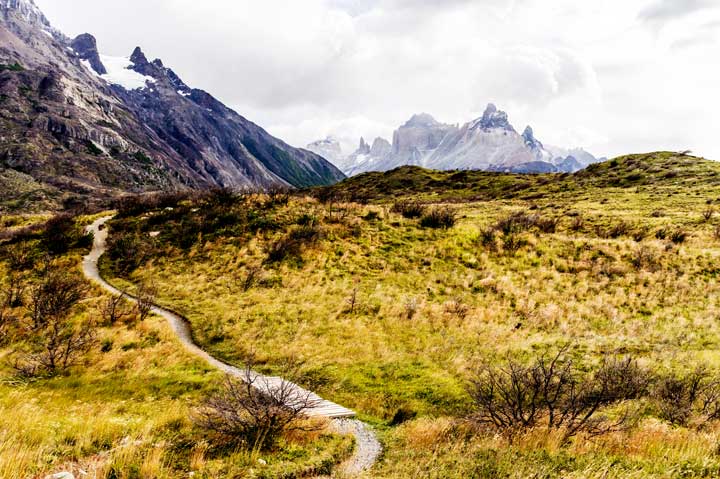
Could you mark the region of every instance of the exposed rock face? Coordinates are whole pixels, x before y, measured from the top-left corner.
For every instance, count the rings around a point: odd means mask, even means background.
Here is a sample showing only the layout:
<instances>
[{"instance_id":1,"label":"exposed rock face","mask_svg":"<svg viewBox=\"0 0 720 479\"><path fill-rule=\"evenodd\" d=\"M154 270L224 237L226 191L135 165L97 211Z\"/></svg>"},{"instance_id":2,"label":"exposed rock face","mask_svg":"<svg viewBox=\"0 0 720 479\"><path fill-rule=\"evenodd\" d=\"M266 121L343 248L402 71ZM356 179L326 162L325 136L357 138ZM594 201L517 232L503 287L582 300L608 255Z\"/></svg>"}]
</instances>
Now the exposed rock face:
<instances>
[{"instance_id":1,"label":"exposed rock face","mask_svg":"<svg viewBox=\"0 0 720 479\"><path fill-rule=\"evenodd\" d=\"M278 186L299 187L332 183L344 178L340 171L316 154L289 146L228 108L206 92L189 87L159 60L149 62L140 48L136 49L129 60L102 56L93 37L87 33L71 40L53 29L31 0L0 0L0 170L10 168L61 191L89 197L99 198L124 192L220 186L257 188Z\"/></svg>"},{"instance_id":2,"label":"exposed rock face","mask_svg":"<svg viewBox=\"0 0 720 479\"><path fill-rule=\"evenodd\" d=\"M74 39L70 45L80 59L88 61L93 70L100 75L103 75L108 73L100 58L95 37L86 33L80 35Z\"/></svg>"},{"instance_id":3,"label":"exposed rock face","mask_svg":"<svg viewBox=\"0 0 720 479\"><path fill-rule=\"evenodd\" d=\"M395 132L392 147L385 140L377 139L369 153L363 139L359 149L348 158L337 163L346 174L353 175L369 171L385 171L406 165L416 165L438 170L474 169L520 173L575 172L597 161L593 156L583 150L564 150L545 146L534 135L533 130L529 125L520 136L509 122L508 115L490 103L481 117L460 127L440 123L428 114L415 115Z\"/></svg>"},{"instance_id":4,"label":"exposed rock face","mask_svg":"<svg viewBox=\"0 0 720 479\"><path fill-rule=\"evenodd\" d=\"M443 139L451 132L456 129L452 126L439 123L430 115L424 113L414 116L394 133L391 154L389 161L392 165L420 165L424 157L438 147Z\"/></svg>"},{"instance_id":5,"label":"exposed rock face","mask_svg":"<svg viewBox=\"0 0 720 479\"><path fill-rule=\"evenodd\" d=\"M345 159L339 141L332 137L328 137L328 138L314 142L308 145L306 149L319 155L336 165L336 166Z\"/></svg>"}]
</instances>

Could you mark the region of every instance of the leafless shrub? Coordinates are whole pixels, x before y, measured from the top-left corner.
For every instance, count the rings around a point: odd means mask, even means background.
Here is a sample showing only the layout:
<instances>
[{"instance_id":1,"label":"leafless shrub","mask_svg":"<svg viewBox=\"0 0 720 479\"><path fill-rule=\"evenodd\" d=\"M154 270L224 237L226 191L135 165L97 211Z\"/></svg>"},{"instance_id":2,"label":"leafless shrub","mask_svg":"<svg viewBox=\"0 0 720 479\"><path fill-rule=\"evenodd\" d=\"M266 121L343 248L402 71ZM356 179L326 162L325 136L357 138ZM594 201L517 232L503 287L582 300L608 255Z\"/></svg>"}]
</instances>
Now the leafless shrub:
<instances>
[{"instance_id":1,"label":"leafless shrub","mask_svg":"<svg viewBox=\"0 0 720 479\"><path fill-rule=\"evenodd\" d=\"M700 366L688 374L678 375L672 374L661 377L658 381L653 393L654 400L657 407L659 417L677 425L687 425L693 421L700 425L720 419L720 377L711 374L705 366Z\"/></svg>"},{"instance_id":2,"label":"leafless shrub","mask_svg":"<svg viewBox=\"0 0 720 479\"><path fill-rule=\"evenodd\" d=\"M400 214L405 218L410 219L419 218L423 216L426 211L426 206L417 201L407 200L399 200L394 203L392 208L392 212Z\"/></svg>"},{"instance_id":3,"label":"leafless shrub","mask_svg":"<svg viewBox=\"0 0 720 479\"><path fill-rule=\"evenodd\" d=\"M351 292L350 296L346 299L349 314L354 314L358 305L359 301L358 294L359 296L359 288L357 284L356 284Z\"/></svg>"},{"instance_id":4,"label":"leafless shrub","mask_svg":"<svg viewBox=\"0 0 720 479\"><path fill-rule=\"evenodd\" d=\"M40 282L31 289L29 310L33 329L38 330L44 327L51 322L57 322L67 316L71 310L80 300L84 298L88 290L87 284L78 278L70 275L57 267L51 265L48 269L43 272Z\"/></svg>"},{"instance_id":5,"label":"leafless shrub","mask_svg":"<svg viewBox=\"0 0 720 479\"><path fill-rule=\"evenodd\" d=\"M713 234L715 240L720 241L720 225L719 225L715 227Z\"/></svg>"},{"instance_id":6,"label":"leafless shrub","mask_svg":"<svg viewBox=\"0 0 720 479\"><path fill-rule=\"evenodd\" d=\"M51 376L65 372L72 366L76 364L80 357L89 351L95 343L96 337L94 325L88 322L76 324L65 317L52 317L42 330L37 332L33 339L34 351L23 354L15 360L13 365L15 370L23 376L28 377L43 375Z\"/></svg>"},{"instance_id":7,"label":"leafless shrub","mask_svg":"<svg viewBox=\"0 0 720 479\"><path fill-rule=\"evenodd\" d=\"M656 252L647 246L645 245L641 245L630 255L630 263L638 270L643 270L656 271L659 267L659 261Z\"/></svg>"},{"instance_id":8,"label":"leafless shrub","mask_svg":"<svg viewBox=\"0 0 720 479\"><path fill-rule=\"evenodd\" d=\"M101 312L102 317L106 325L113 325L118 323L131 314L125 307L126 297L125 292L118 295L113 295L107 298L102 305Z\"/></svg>"},{"instance_id":9,"label":"leafless shrub","mask_svg":"<svg viewBox=\"0 0 720 479\"><path fill-rule=\"evenodd\" d=\"M317 429L306 422L309 412L318 405L318 400L310 393L300 393L293 382L277 378L267 378L256 375L248 368L240 379L227 376L221 390L206 399L193 415L194 422L200 427L214 434L225 444L259 451L271 449L285 431L306 431Z\"/></svg>"},{"instance_id":10,"label":"leafless shrub","mask_svg":"<svg viewBox=\"0 0 720 479\"><path fill-rule=\"evenodd\" d=\"M649 374L643 370L632 360L606 360L594 374L584 374L569 360L564 359L564 350L551 359L542 356L528 367L510 359L505 367L487 366L480 369L473 379L470 391L475 404L475 410L471 417L474 422L512 437L519 432L539 427L560 431L566 440L578 434L598 435L623 428L632 421L631 408L626 408L625 412L611 419L602 415L603 409L643 396L649 381Z\"/></svg>"},{"instance_id":11,"label":"leafless shrub","mask_svg":"<svg viewBox=\"0 0 720 479\"><path fill-rule=\"evenodd\" d=\"M152 285L143 282L138 288L136 295L136 310L139 321L143 322L148 318L155 304L157 296L157 288Z\"/></svg>"},{"instance_id":12,"label":"leafless shrub","mask_svg":"<svg viewBox=\"0 0 720 479\"><path fill-rule=\"evenodd\" d=\"M463 303L460 298L456 298L446 303L444 308L445 312L454 316L461 320L465 320L470 310L469 306Z\"/></svg>"},{"instance_id":13,"label":"leafless shrub","mask_svg":"<svg viewBox=\"0 0 720 479\"><path fill-rule=\"evenodd\" d=\"M551 234L556 232L560 221L557 217L549 218L539 217L536 221L535 225L540 232L545 233Z\"/></svg>"},{"instance_id":14,"label":"leafless shrub","mask_svg":"<svg viewBox=\"0 0 720 479\"><path fill-rule=\"evenodd\" d=\"M651 214L650 216L653 218L660 218L666 216L666 212L662 210L654 210Z\"/></svg>"},{"instance_id":15,"label":"leafless shrub","mask_svg":"<svg viewBox=\"0 0 720 479\"><path fill-rule=\"evenodd\" d=\"M713 207L709 207L703 211L702 216L705 222L710 222L715 214L716 212L714 208Z\"/></svg>"}]
</instances>

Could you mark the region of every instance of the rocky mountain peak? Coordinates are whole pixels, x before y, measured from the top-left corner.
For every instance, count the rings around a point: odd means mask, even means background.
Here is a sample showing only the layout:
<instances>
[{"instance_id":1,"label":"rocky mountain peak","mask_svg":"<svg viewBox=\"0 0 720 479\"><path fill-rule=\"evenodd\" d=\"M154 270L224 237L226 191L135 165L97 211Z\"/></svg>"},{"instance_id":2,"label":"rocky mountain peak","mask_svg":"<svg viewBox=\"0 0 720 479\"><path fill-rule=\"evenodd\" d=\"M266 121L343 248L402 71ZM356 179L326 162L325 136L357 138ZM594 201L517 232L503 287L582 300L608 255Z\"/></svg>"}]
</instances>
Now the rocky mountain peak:
<instances>
[{"instance_id":1,"label":"rocky mountain peak","mask_svg":"<svg viewBox=\"0 0 720 479\"><path fill-rule=\"evenodd\" d=\"M501 129L514 132L516 132L509 122L507 113L498 109L494 104L489 103L482 117L473 124L473 128L478 126L484 130L497 129Z\"/></svg>"},{"instance_id":2,"label":"rocky mountain peak","mask_svg":"<svg viewBox=\"0 0 720 479\"><path fill-rule=\"evenodd\" d=\"M391 152L392 146L388 141L382 138L378 137L374 141L372 146L370 150L370 155L377 158L381 158L385 156Z\"/></svg>"},{"instance_id":3,"label":"rocky mountain peak","mask_svg":"<svg viewBox=\"0 0 720 479\"><path fill-rule=\"evenodd\" d=\"M540 141L535 138L533 130L531 126L527 126L522 135L526 145L532 149L542 149L543 145Z\"/></svg>"},{"instance_id":4,"label":"rocky mountain peak","mask_svg":"<svg viewBox=\"0 0 720 479\"><path fill-rule=\"evenodd\" d=\"M90 34L85 33L78 36L72 41L70 45L80 59L88 61L93 70L98 74L101 75L107 74L107 70L101 61L98 50L96 38Z\"/></svg>"},{"instance_id":5,"label":"rocky mountain peak","mask_svg":"<svg viewBox=\"0 0 720 479\"><path fill-rule=\"evenodd\" d=\"M371 149L369 145L365 141L364 137L361 137L359 146L357 152L358 154L367 155L369 154Z\"/></svg>"},{"instance_id":6,"label":"rocky mountain peak","mask_svg":"<svg viewBox=\"0 0 720 479\"><path fill-rule=\"evenodd\" d=\"M137 67L142 67L149 64L147 58L139 46L134 49L134 50L129 60Z\"/></svg>"},{"instance_id":7,"label":"rocky mountain peak","mask_svg":"<svg viewBox=\"0 0 720 479\"><path fill-rule=\"evenodd\" d=\"M429 114L426 113L414 114L408 121L407 121L403 127L407 128L414 127L432 127L440 125L435 118Z\"/></svg>"}]
</instances>

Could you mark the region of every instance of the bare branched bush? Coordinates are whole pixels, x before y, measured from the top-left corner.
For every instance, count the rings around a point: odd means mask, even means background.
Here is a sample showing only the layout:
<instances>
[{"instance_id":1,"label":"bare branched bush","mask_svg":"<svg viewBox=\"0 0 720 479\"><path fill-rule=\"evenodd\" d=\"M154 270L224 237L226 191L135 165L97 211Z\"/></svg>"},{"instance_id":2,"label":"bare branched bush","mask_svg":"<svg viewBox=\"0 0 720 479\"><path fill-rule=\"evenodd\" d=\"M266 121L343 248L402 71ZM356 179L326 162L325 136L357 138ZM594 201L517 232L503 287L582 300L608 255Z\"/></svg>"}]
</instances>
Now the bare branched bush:
<instances>
[{"instance_id":1,"label":"bare branched bush","mask_svg":"<svg viewBox=\"0 0 720 479\"><path fill-rule=\"evenodd\" d=\"M55 266L51 266L44 271L38 284L31 288L29 310L33 329L37 331L53 321L64 319L75 305L87 295L88 285L80 279L71 275Z\"/></svg>"},{"instance_id":2,"label":"bare branched bush","mask_svg":"<svg viewBox=\"0 0 720 479\"><path fill-rule=\"evenodd\" d=\"M677 375L672 374L661 377L657 382L653 392L653 396L658 412L659 417L673 424L685 426L692 422L702 425L708 422L720 419L720 377L711 374L705 366L700 366L688 374Z\"/></svg>"},{"instance_id":3,"label":"bare branched bush","mask_svg":"<svg viewBox=\"0 0 720 479\"><path fill-rule=\"evenodd\" d=\"M720 241L720 225L716 226L713 232L713 237L714 235L715 240Z\"/></svg>"},{"instance_id":4,"label":"bare branched bush","mask_svg":"<svg viewBox=\"0 0 720 479\"><path fill-rule=\"evenodd\" d=\"M13 365L16 371L23 376L30 377L42 375L52 376L64 372L77 363L80 358L90 350L95 343L96 337L94 324L87 322L77 324L65 317L54 317L47 322L42 330L37 332L33 339L33 351L22 355L16 359Z\"/></svg>"},{"instance_id":5,"label":"bare branched bush","mask_svg":"<svg viewBox=\"0 0 720 479\"><path fill-rule=\"evenodd\" d=\"M577 216L572 219L570 226L571 231L575 232L579 232L583 230L585 225L585 221L583 217L581 216Z\"/></svg>"},{"instance_id":6,"label":"bare branched bush","mask_svg":"<svg viewBox=\"0 0 720 479\"><path fill-rule=\"evenodd\" d=\"M623 428L631 422L632 416L630 408L611 418L602 414L605 409L642 396L649 382L649 374L643 370L632 360L606 360L594 374L583 374L571 361L566 359L563 350L551 359L542 357L527 366L510 359L504 367L485 366L478 371L473 379L470 391L475 404L475 411L470 418L480 426L489 427L510 437L522 431L540 427L561 432L566 440L578 434L598 435Z\"/></svg>"},{"instance_id":7,"label":"bare branched bush","mask_svg":"<svg viewBox=\"0 0 720 479\"><path fill-rule=\"evenodd\" d=\"M139 285L136 295L136 310L139 321L143 322L148 318L156 301L158 292L156 287L150 284L144 283Z\"/></svg>"},{"instance_id":8,"label":"bare branched bush","mask_svg":"<svg viewBox=\"0 0 720 479\"><path fill-rule=\"evenodd\" d=\"M293 382L278 378L268 378L256 375L248 368L240 379L227 376L220 391L207 398L194 414L194 422L200 427L216 435L217 439L224 444L259 451L272 449L282 434L289 431L308 431L317 429L307 422L309 412L319 405L318 399L309 392L301 393Z\"/></svg>"},{"instance_id":9,"label":"bare branched bush","mask_svg":"<svg viewBox=\"0 0 720 479\"><path fill-rule=\"evenodd\" d=\"M102 305L101 310L101 314L105 324L108 325L113 325L120 322L132 313L125 307L126 299L125 292L118 295L113 295L107 298Z\"/></svg>"},{"instance_id":10,"label":"bare branched bush","mask_svg":"<svg viewBox=\"0 0 720 479\"><path fill-rule=\"evenodd\" d=\"M710 222L714 216L716 212L716 211L713 207L709 207L703 211L702 216L704 221L706 222Z\"/></svg>"},{"instance_id":11,"label":"bare branched bush","mask_svg":"<svg viewBox=\"0 0 720 479\"><path fill-rule=\"evenodd\" d=\"M78 278L72 276L51 263L42 273L41 281L31 290L31 299L28 308L30 314L32 335L29 339L30 350L20 355L16 360L14 366L20 374L29 376L42 375L52 375L65 371L76 363L81 356L91 348L95 340L94 326L91 322L78 323L70 319L71 312L87 293L87 285Z\"/></svg>"},{"instance_id":12,"label":"bare branched bush","mask_svg":"<svg viewBox=\"0 0 720 479\"><path fill-rule=\"evenodd\" d=\"M410 219L420 218L424 215L426 211L426 206L417 201L407 200L399 200L394 203L392 208L392 212L400 214L405 218Z\"/></svg>"},{"instance_id":13,"label":"bare branched bush","mask_svg":"<svg viewBox=\"0 0 720 479\"><path fill-rule=\"evenodd\" d=\"M655 251L646 245L641 245L630 255L630 263L638 270L647 270L653 272L658 270L660 266L660 262Z\"/></svg>"},{"instance_id":14,"label":"bare branched bush","mask_svg":"<svg viewBox=\"0 0 720 479\"><path fill-rule=\"evenodd\" d=\"M449 207L436 207L423 215L420 222L421 226L425 228L448 229L454 227L457 221L457 214L455 210Z\"/></svg>"}]
</instances>

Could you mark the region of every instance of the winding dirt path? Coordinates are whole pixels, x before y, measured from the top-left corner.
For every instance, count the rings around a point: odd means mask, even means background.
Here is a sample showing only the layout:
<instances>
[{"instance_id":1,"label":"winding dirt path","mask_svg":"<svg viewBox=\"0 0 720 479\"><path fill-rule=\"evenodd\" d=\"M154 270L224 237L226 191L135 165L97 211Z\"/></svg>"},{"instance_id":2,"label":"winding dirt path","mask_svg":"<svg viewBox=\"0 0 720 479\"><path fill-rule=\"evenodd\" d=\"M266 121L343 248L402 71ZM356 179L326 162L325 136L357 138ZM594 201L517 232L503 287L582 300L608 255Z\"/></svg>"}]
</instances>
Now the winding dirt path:
<instances>
[{"instance_id":1,"label":"winding dirt path","mask_svg":"<svg viewBox=\"0 0 720 479\"><path fill-rule=\"evenodd\" d=\"M356 412L321 398L297 385L293 385L296 389L297 397L309 397L318 405L308 412L310 416L330 418L332 422L332 429L342 434L352 434L356 441L355 454L340 467L340 473L347 475L357 475L370 469L381 455L382 448L375 434L368 425L354 418ZM167 320L173 330L183 345L190 353L203 359L213 366L226 374L242 379L246 377L245 371L217 359L201 348L194 342L189 322L178 314L155 305L151 312ZM94 239L92 250L83 260L83 270L86 277L114 295L124 294L131 301L137 301L134 297L114 287L101 277L98 266L99 259L105 253L108 231L105 225L112 217L108 216L99 219L87 227L87 231L93 233ZM270 388L282 382L281 378L263 376L253 373L258 385Z\"/></svg>"}]
</instances>

